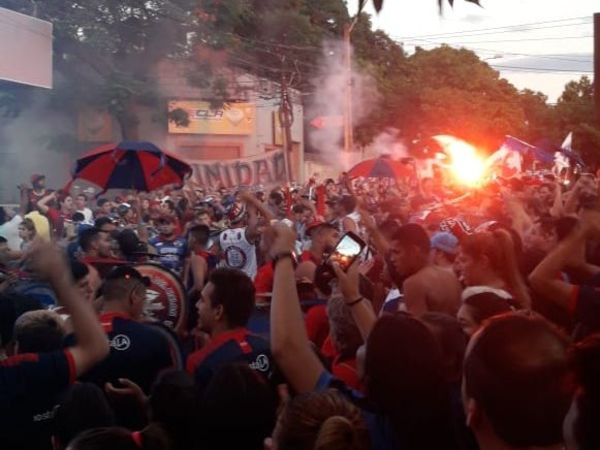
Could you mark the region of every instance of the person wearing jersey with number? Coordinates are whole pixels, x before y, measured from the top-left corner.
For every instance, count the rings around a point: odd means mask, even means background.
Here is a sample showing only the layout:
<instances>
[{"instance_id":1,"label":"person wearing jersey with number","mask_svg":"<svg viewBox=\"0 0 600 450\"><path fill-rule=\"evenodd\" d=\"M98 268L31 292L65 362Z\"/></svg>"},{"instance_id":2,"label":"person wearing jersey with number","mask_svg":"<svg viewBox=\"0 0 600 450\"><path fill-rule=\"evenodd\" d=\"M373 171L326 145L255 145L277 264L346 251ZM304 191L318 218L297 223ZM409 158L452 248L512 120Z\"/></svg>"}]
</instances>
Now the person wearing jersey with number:
<instances>
[{"instance_id":1,"label":"person wearing jersey with number","mask_svg":"<svg viewBox=\"0 0 600 450\"><path fill-rule=\"evenodd\" d=\"M186 252L186 242L185 238L176 235L175 231L176 227L175 218L169 215L163 215L157 220L158 229L160 234L149 241L149 244L155 248L158 255L160 264L178 274L181 273L184 263Z\"/></svg>"},{"instance_id":2,"label":"person wearing jersey with number","mask_svg":"<svg viewBox=\"0 0 600 450\"><path fill-rule=\"evenodd\" d=\"M261 203L255 196L247 192L241 192L239 198L243 203L235 203L231 208L229 215L230 224L231 228L222 232L219 237L219 245L223 258L222 266L241 270L253 280L256 276L257 272L257 261L256 246L260 233L258 211L266 221L270 221L274 219L273 215L266 206Z\"/></svg>"},{"instance_id":3,"label":"person wearing jersey with number","mask_svg":"<svg viewBox=\"0 0 600 450\"><path fill-rule=\"evenodd\" d=\"M339 239L340 235L338 230L335 225L324 221L316 220L308 225L306 231L307 236L311 238L311 243L309 249L304 251L299 258L299 263L296 269L296 279L302 279L306 278L314 283L315 273L318 266L323 263L324 255L331 253L334 249Z\"/></svg>"},{"instance_id":4,"label":"person wearing jersey with number","mask_svg":"<svg viewBox=\"0 0 600 450\"><path fill-rule=\"evenodd\" d=\"M188 357L186 367L187 372L194 376L197 387L202 388L207 386L215 373L225 364L244 361L267 381L271 379L273 364L268 341L253 334L246 328L255 305L255 288L249 277L240 270L225 268L219 268L212 272L204 289L196 296L199 328L211 336L208 344Z\"/></svg>"}]
</instances>

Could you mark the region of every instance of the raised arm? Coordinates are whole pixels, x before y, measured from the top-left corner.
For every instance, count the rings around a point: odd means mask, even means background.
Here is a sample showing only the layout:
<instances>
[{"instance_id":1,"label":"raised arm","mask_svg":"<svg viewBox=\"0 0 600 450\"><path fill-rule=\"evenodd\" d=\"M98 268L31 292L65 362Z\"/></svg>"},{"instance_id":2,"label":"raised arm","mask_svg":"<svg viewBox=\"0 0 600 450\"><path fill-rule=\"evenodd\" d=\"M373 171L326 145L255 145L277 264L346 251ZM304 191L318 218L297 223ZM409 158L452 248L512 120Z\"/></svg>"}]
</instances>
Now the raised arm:
<instances>
[{"instance_id":1,"label":"raised arm","mask_svg":"<svg viewBox=\"0 0 600 450\"><path fill-rule=\"evenodd\" d=\"M578 212L579 204L579 198L580 194L581 186L580 180L578 180L573 188L564 195L566 198L564 205L563 211L565 215L571 214L575 214Z\"/></svg>"},{"instance_id":2,"label":"raised arm","mask_svg":"<svg viewBox=\"0 0 600 450\"><path fill-rule=\"evenodd\" d=\"M48 203L56 199L56 192L53 192L49 194L40 199L37 203L37 207L42 214L47 214L50 208L48 205Z\"/></svg>"},{"instance_id":3,"label":"raised arm","mask_svg":"<svg viewBox=\"0 0 600 450\"><path fill-rule=\"evenodd\" d=\"M503 191L502 196L506 207L513 222L513 227L518 233L522 240L526 231L533 226L533 222L531 218L527 213L522 203L517 199L508 191Z\"/></svg>"},{"instance_id":4,"label":"raised arm","mask_svg":"<svg viewBox=\"0 0 600 450\"><path fill-rule=\"evenodd\" d=\"M554 185L554 199L553 204L550 210L550 215L555 218L562 217L564 212L563 207L562 188L560 183L556 182Z\"/></svg>"},{"instance_id":5,"label":"raised arm","mask_svg":"<svg viewBox=\"0 0 600 450\"><path fill-rule=\"evenodd\" d=\"M581 224L568 236L555 247L539 264L529 276L529 281L533 290L544 298L552 301L566 308L571 297L574 287L573 285L559 278L561 271L566 267L568 262L573 255L581 250L585 243L590 232L590 228L585 224Z\"/></svg>"},{"instance_id":6,"label":"raised arm","mask_svg":"<svg viewBox=\"0 0 600 450\"><path fill-rule=\"evenodd\" d=\"M20 195L19 200L19 213L22 217L23 216L28 213L28 209L29 197L28 192L29 194L29 189L23 184L22 184L18 186Z\"/></svg>"},{"instance_id":7,"label":"raised arm","mask_svg":"<svg viewBox=\"0 0 600 450\"><path fill-rule=\"evenodd\" d=\"M271 350L279 368L283 371L284 375L296 392L302 393L314 390L320 375L325 369L311 347L307 334L296 288L293 264L291 254L295 247L295 233L288 227L282 224L278 224L270 230L276 234L274 243L270 254L276 259L270 317L271 325L270 339L271 343ZM285 253L291 255L282 257Z\"/></svg>"},{"instance_id":8,"label":"raised arm","mask_svg":"<svg viewBox=\"0 0 600 450\"><path fill-rule=\"evenodd\" d=\"M371 302L360 294L359 283L359 264L357 260L345 273L337 264L332 265L338 280L339 286L347 306L350 308L353 318L359 330L365 343L377 319L377 317L373 309Z\"/></svg>"},{"instance_id":9,"label":"raised arm","mask_svg":"<svg viewBox=\"0 0 600 450\"><path fill-rule=\"evenodd\" d=\"M275 218L275 217L268 208L253 195L248 192L242 192L238 197L248 205L248 213L249 215L248 226L246 230L246 237L249 242L255 242L259 236L258 230L259 218L257 212L261 214L268 223Z\"/></svg>"},{"instance_id":10,"label":"raised arm","mask_svg":"<svg viewBox=\"0 0 600 450\"><path fill-rule=\"evenodd\" d=\"M359 208L359 211L361 219L361 223L365 228L371 240L370 242L381 255L385 255L389 250L389 244L385 238L379 230L373 217L369 212L362 208Z\"/></svg>"},{"instance_id":11,"label":"raised arm","mask_svg":"<svg viewBox=\"0 0 600 450\"><path fill-rule=\"evenodd\" d=\"M51 244L37 240L26 255L27 261L38 274L49 281L57 295L59 301L70 313L75 336L77 341L77 345L69 349L74 361L76 375L81 375L107 356L109 351L108 340L101 326L91 305L82 299L71 278L70 271L60 250Z\"/></svg>"}]
</instances>

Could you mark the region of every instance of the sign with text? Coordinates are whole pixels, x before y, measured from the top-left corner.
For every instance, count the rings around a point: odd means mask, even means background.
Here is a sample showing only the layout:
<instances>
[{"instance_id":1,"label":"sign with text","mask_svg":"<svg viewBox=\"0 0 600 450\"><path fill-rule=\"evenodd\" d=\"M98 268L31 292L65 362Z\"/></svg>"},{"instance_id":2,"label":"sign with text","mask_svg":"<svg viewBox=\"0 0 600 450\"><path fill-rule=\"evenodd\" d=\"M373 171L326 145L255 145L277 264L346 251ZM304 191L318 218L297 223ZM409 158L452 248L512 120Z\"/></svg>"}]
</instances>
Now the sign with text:
<instances>
[{"instance_id":1,"label":"sign with text","mask_svg":"<svg viewBox=\"0 0 600 450\"><path fill-rule=\"evenodd\" d=\"M168 106L169 112L179 109L186 111L188 115L189 124L186 126L180 126L169 120L168 133L187 134L237 135L246 135L254 133L256 118L256 106L252 103L230 103L224 104L222 108L216 109L211 109L209 102L195 101L170 101Z\"/></svg>"},{"instance_id":2,"label":"sign with text","mask_svg":"<svg viewBox=\"0 0 600 450\"><path fill-rule=\"evenodd\" d=\"M190 180L194 185L209 187L225 186L229 188L244 185L248 186L261 184L266 185L286 182L286 171L283 150L279 149L257 156L239 159L215 161L201 160L187 160L194 170Z\"/></svg>"}]
</instances>

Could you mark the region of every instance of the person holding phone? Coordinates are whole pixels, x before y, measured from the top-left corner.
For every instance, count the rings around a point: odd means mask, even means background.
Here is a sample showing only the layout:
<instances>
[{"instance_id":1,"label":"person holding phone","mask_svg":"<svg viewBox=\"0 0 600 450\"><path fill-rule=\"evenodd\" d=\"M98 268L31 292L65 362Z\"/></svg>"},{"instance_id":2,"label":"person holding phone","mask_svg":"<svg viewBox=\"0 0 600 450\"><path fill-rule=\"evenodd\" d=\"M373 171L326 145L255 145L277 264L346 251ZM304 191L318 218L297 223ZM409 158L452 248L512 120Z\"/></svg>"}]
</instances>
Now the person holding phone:
<instances>
[{"instance_id":1,"label":"person holding phone","mask_svg":"<svg viewBox=\"0 0 600 450\"><path fill-rule=\"evenodd\" d=\"M305 278L314 283L315 275L318 266L322 264L326 254L330 254L334 249L339 238L339 232L336 226L327 222L317 220L308 225L306 231L307 236L312 240L309 248L300 254L298 266L296 270L296 278L301 279Z\"/></svg>"}]
</instances>

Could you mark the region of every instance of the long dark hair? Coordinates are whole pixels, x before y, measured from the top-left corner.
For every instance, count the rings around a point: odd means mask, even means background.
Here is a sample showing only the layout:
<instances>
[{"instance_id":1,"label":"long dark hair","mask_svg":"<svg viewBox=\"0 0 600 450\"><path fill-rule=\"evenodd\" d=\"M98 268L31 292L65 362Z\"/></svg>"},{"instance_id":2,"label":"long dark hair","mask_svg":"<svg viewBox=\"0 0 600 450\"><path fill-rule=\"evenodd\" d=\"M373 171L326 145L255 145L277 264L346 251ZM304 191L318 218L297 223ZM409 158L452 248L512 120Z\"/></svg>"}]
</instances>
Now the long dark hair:
<instances>
[{"instance_id":1,"label":"long dark hair","mask_svg":"<svg viewBox=\"0 0 600 450\"><path fill-rule=\"evenodd\" d=\"M446 381L440 346L429 329L420 320L403 313L398 313L393 315L385 315L378 320L368 338L365 365L367 397L380 413L389 419L395 431L399 448L412 450L445 449L456 449L456 441L452 428L449 386Z\"/></svg>"}]
</instances>

